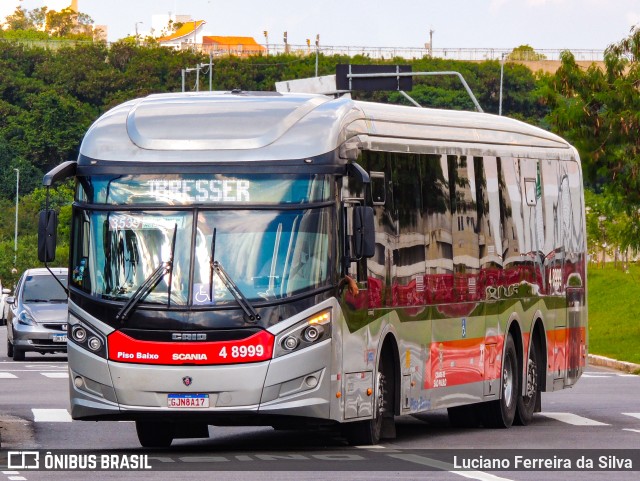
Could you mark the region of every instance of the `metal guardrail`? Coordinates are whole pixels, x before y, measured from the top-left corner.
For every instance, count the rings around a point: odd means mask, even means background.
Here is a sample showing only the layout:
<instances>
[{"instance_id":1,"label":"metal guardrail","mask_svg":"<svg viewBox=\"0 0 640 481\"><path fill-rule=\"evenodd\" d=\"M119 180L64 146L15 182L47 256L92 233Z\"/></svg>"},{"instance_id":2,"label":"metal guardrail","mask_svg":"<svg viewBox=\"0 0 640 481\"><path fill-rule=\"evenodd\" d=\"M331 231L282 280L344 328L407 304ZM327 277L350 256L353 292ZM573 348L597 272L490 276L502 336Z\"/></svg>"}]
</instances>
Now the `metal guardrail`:
<instances>
[{"instance_id":1,"label":"metal guardrail","mask_svg":"<svg viewBox=\"0 0 640 481\"><path fill-rule=\"evenodd\" d=\"M501 60L503 55L508 59L514 48L447 48L433 49L408 47L404 48L396 47L320 46L318 51L325 55L345 55L350 57L360 55L375 59L389 59L397 57L408 59L421 58L428 56L435 58L470 61ZM566 50L571 51L577 61L604 61L604 50L588 49L541 49L530 52L517 52L513 60L522 61L559 61L562 52ZM315 54L316 46L299 45L269 44L264 46L270 55L281 54L287 51L292 54L302 54L306 55Z\"/></svg>"},{"instance_id":2,"label":"metal guardrail","mask_svg":"<svg viewBox=\"0 0 640 481\"><path fill-rule=\"evenodd\" d=\"M325 56L342 55L352 57L358 55L366 56L372 59L390 59L394 58L415 59L429 56L434 58L469 61L502 60L503 54L508 61L514 48L441 48L435 49L408 47L376 47L354 46L320 46L317 50ZM225 46L217 50L208 45L196 44L196 49L208 53L210 49L215 56L227 56L231 55L242 56L266 54L273 55L288 53L294 55L316 55L316 46L284 44L262 44L263 50L252 50L248 48L233 48ZM517 57L511 59L518 61L558 61L563 51L567 50L571 51L577 61L587 61L600 62L604 60L604 50L588 49L540 49L532 52L517 52ZM29 46L51 49L56 49L66 46L73 45L90 44L92 41L64 40L42 40L6 39L0 41L5 42L14 42ZM184 49L194 49L194 43L188 43L183 46Z\"/></svg>"}]
</instances>

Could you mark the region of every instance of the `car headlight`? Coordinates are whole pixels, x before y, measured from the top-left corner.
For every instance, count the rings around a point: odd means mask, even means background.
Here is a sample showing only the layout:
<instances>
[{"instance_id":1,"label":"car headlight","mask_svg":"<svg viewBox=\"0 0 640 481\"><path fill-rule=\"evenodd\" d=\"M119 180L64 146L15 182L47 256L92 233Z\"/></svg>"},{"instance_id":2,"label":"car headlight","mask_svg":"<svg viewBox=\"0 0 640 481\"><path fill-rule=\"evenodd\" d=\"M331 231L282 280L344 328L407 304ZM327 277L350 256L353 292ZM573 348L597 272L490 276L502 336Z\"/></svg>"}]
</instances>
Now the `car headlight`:
<instances>
[{"instance_id":1,"label":"car headlight","mask_svg":"<svg viewBox=\"0 0 640 481\"><path fill-rule=\"evenodd\" d=\"M33 318L27 311L21 311L18 317L18 323L24 325L28 325L33 326L37 325L36 321Z\"/></svg>"},{"instance_id":2,"label":"car headlight","mask_svg":"<svg viewBox=\"0 0 640 481\"><path fill-rule=\"evenodd\" d=\"M288 354L292 352L300 350L320 342L331 337L331 311L327 309L305 319L279 334L276 339L274 346L274 358Z\"/></svg>"}]
</instances>

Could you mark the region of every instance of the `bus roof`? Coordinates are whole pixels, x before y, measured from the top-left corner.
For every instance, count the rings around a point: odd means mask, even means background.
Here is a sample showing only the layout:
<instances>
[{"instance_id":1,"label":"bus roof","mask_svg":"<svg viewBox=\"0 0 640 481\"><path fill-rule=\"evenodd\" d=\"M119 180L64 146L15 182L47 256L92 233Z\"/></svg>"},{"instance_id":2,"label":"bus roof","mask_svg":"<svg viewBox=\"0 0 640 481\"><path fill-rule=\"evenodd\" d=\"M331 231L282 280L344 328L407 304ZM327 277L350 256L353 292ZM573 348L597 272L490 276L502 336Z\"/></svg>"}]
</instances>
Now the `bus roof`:
<instances>
[{"instance_id":1,"label":"bus roof","mask_svg":"<svg viewBox=\"0 0 640 481\"><path fill-rule=\"evenodd\" d=\"M360 148L408 152L435 152L439 146L494 152L502 156L507 151L553 151L553 156L573 158L574 149L560 137L522 122L490 114L403 106L355 101L346 96L335 98L312 94L293 94L270 92L235 92L157 94L127 102L108 111L91 126L81 145L79 165L114 161L137 162L185 162L187 153L189 162L277 161L283 159L305 159L332 152L350 138Z\"/></svg>"}]
</instances>

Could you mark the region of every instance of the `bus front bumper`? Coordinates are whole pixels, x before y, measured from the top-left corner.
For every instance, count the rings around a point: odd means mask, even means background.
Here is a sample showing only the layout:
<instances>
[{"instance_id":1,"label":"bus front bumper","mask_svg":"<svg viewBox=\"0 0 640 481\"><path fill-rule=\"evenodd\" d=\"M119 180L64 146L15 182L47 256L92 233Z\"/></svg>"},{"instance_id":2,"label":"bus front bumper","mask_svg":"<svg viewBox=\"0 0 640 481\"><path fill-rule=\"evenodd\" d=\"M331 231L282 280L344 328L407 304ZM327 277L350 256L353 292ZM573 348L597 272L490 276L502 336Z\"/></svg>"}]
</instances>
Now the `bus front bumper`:
<instances>
[{"instance_id":1,"label":"bus front bumper","mask_svg":"<svg viewBox=\"0 0 640 481\"><path fill-rule=\"evenodd\" d=\"M96 420L109 420L138 419L142 417L183 418L198 418L210 424L224 421L225 417L235 414L239 417L255 415L296 416L330 420L330 402L329 395L331 382L327 362L331 357L331 339L313 346L269 361L230 365L188 366L163 366L125 363L109 361L92 354L70 342L68 346L69 365L75 367L75 371L70 371L71 413L73 419ZM206 395L206 407L169 407L169 395L190 395ZM254 420L247 424L257 424Z\"/></svg>"}]
</instances>

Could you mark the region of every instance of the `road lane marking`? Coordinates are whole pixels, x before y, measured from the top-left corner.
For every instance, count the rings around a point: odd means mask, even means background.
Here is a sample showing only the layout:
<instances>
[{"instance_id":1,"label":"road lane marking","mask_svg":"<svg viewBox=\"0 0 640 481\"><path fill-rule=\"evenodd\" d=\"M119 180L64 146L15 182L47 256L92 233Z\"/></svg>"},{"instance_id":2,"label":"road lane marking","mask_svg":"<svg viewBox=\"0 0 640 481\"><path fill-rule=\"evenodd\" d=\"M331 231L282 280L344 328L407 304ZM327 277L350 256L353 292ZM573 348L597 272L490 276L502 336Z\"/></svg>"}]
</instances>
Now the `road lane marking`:
<instances>
[{"instance_id":1,"label":"road lane marking","mask_svg":"<svg viewBox=\"0 0 640 481\"><path fill-rule=\"evenodd\" d=\"M11 373L5 372L0 372L0 378L7 379L13 379L17 378L17 376Z\"/></svg>"},{"instance_id":2,"label":"road lane marking","mask_svg":"<svg viewBox=\"0 0 640 481\"><path fill-rule=\"evenodd\" d=\"M609 424L600 422L571 413L551 412L542 412L538 414L550 418L569 424L577 426L609 426Z\"/></svg>"},{"instance_id":3,"label":"road lane marking","mask_svg":"<svg viewBox=\"0 0 640 481\"><path fill-rule=\"evenodd\" d=\"M585 378L608 378L613 377L613 375L605 374L591 374L585 373L580 377Z\"/></svg>"},{"instance_id":4,"label":"road lane marking","mask_svg":"<svg viewBox=\"0 0 640 481\"><path fill-rule=\"evenodd\" d=\"M36 409L32 409L34 417L34 422L72 422L72 418L66 409Z\"/></svg>"},{"instance_id":5,"label":"road lane marking","mask_svg":"<svg viewBox=\"0 0 640 481\"><path fill-rule=\"evenodd\" d=\"M509 479L500 477L480 471L465 471L455 470L454 465L433 459L418 455L412 454L391 454L387 456L405 461L414 463L435 468L455 474L466 478L475 479L481 481L512 481Z\"/></svg>"},{"instance_id":6,"label":"road lane marking","mask_svg":"<svg viewBox=\"0 0 640 481\"><path fill-rule=\"evenodd\" d=\"M22 476L8 476L8 480L13 481L26 481L27 478L26 478Z\"/></svg>"},{"instance_id":7,"label":"road lane marking","mask_svg":"<svg viewBox=\"0 0 640 481\"><path fill-rule=\"evenodd\" d=\"M638 419L640 419L640 413L622 413L623 415L628 416L634 417Z\"/></svg>"},{"instance_id":8,"label":"road lane marking","mask_svg":"<svg viewBox=\"0 0 640 481\"><path fill-rule=\"evenodd\" d=\"M42 372L40 374L46 377L51 378L68 378L68 372Z\"/></svg>"}]
</instances>

